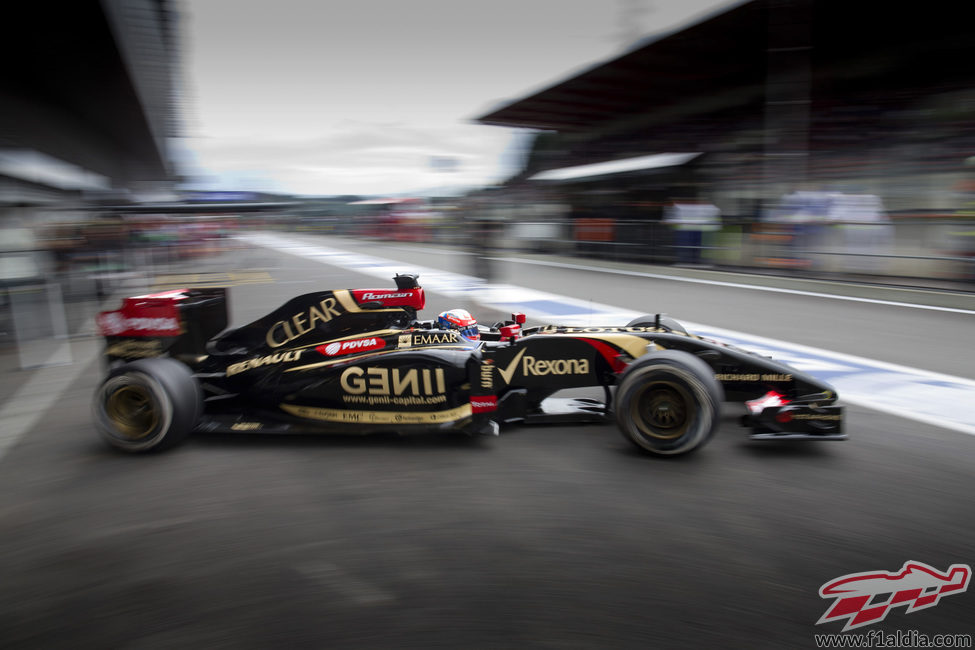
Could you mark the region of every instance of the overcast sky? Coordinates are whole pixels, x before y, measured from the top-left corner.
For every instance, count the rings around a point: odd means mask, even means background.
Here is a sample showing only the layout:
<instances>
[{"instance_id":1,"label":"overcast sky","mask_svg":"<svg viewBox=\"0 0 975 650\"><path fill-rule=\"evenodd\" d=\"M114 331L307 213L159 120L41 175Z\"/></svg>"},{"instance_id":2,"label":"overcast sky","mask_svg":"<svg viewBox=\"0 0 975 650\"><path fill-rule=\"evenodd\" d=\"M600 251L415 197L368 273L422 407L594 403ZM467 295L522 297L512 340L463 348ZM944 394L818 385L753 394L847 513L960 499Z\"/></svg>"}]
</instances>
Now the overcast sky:
<instances>
[{"instance_id":1,"label":"overcast sky","mask_svg":"<svg viewBox=\"0 0 975 650\"><path fill-rule=\"evenodd\" d=\"M728 4L725 0L270 0L183 0L181 20L184 50L187 146L194 169L213 189L258 190L315 195L408 193L443 186L478 186L501 180L513 172L514 130L473 124L474 120L501 103L516 100L620 54L639 37L671 30ZM449 157L458 163L455 171L435 171L430 157Z\"/></svg>"}]
</instances>

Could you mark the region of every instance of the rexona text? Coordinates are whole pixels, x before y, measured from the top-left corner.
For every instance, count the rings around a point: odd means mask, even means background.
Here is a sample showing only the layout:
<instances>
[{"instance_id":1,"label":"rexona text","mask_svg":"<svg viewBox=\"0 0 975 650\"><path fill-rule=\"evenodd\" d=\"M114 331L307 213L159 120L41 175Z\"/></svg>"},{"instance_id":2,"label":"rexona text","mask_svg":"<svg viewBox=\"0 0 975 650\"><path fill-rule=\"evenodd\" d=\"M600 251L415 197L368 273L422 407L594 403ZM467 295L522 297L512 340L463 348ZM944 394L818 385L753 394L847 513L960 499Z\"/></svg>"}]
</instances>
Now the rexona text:
<instances>
[{"instance_id":1,"label":"rexona text","mask_svg":"<svg viewBox=\"0 0 975 650\"><path fill-rule=\"evenodd\" d=\"M368 368L350 367L343 372L340 379L341 388L347 393L353 395L367 394L372 395L427 395L442 394L446 392L444 370L440 368L432 369L411 369L407 370L372 367Z\"/></svg>"},{"instance_id":2,"label":"rexona text","mask_svg":"<svg viewBox=\"0 0 975 650\"><path fill-rule=\"evenodd\" d=\"M269 329L266 335L266 341L271 348L279 347L309 332L315 328L317 322L328 323L333 317L341 315L336 306L337 300L331 296L322 300L318 306L312 306L306 311L300 312L285 320L276 322Z\"/></svg>"},{"instance_id":3,"label":"rexona text","mask_svg":"<svg viewBox=\"0 0 975 650\"><path fill-rule=\"evenodd\" d=\"M537 359L527 354L523 359L522 370L525 376L563 375L576 374L589 374L589 360L584 358L578 359L561 359L551 360Z\"/></svg>"}]
</instances>

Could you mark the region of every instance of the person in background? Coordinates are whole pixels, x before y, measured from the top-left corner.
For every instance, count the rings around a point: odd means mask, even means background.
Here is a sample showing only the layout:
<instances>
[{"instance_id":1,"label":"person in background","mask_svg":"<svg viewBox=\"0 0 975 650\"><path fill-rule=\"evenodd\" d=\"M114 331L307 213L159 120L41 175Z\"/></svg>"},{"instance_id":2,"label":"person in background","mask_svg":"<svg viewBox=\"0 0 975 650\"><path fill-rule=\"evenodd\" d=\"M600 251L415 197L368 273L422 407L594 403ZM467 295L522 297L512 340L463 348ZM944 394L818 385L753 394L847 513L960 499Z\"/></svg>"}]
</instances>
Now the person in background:
<instances>
[{"instance_id":1,"label":"person in background","mask_svg":"<svg viewBox=\"0 0 975 650\"><path fill-rule=\"evenodd\" d=\"M664 222L671 224L675 236L674 239L677 250L677 262L681 264L698 265L702 263L703 232L720 229L720 210L714 205L697 199L675 199L665 211Z\"/></svg>"}]
</instances>

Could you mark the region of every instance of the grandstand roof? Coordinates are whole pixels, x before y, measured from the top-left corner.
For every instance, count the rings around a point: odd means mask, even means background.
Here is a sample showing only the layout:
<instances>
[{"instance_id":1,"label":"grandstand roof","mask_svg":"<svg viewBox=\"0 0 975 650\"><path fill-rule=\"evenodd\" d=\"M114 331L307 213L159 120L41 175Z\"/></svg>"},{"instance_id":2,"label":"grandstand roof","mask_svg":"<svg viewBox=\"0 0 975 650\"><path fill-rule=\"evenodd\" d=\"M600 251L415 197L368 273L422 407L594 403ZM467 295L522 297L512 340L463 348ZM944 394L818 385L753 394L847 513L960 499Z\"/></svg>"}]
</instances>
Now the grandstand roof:
<instances>
[{"instance_id":1,"label":"grandstand roof","mask_svg":"<svg viewBox=\"0 0 975 650\"><path fill-rule=\"evenodd\" d=\"M483 115L476 120L482 124L572 132L594 131L621 121L660 121L725 112L761 112L766 100L770 75L790 66L790 52L806 52L811 76L809 93L814 103L849 102L856 99L893 101L912 89L952 90L973 87L970 61L975 60L975 24L963 17L964 4L941 0L910 7L836 0L757 0L741 3L679 31L643 41L625 54Z\"/></svg>"},{"instance_id":2,"label":"grandstand roof","mask_svg":"<svg viewBox=\"0 0 975 650\"><path fill-rule=\"evenodd\" d=\"M113 179L117 185L169 179L171 175L166 140L176 134L172 79L178 68L175 18L172 0L146 0L135 2L83 0L59 3L11 2L4 5L4 33L0 43L0 55L6 64L0 72L0 148L38 151L49 157Z\"/></svg>"}]
</instances>

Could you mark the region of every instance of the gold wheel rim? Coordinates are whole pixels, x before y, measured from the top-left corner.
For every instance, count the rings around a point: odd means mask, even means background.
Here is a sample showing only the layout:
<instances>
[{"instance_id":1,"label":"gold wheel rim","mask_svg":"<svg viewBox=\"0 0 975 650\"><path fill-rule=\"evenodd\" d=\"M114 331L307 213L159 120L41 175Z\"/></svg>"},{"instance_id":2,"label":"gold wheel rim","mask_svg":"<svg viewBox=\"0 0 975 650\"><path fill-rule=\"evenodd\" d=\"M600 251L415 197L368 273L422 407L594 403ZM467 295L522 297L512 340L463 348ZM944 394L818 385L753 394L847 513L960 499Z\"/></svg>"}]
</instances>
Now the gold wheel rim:
<instances>
[{"instance_id":1,"label":"gold wheel rim","mask_svg":"<svg viewBox=\"0 0 975 650\"><path fill-rule=\"evenodd\" d=\"M631 418L641 433L649 437L660 440L674 440L686 434L693 420L693 400L689 391L684 387L673 382L655 381L644 388L631 405Z\"/></svg>"},{"instance_id":2,"label":"gold wheel rim","mask_svg":"<svg viewBox=\"0 0 975 650\"><path fill-rule=\"evenodd\" d=\"M106 400L105 409L106 414L120 434L129 439L136 440L144 438L151 434L159 424L159 415L151 393L148 388L137 385L128 385L119 388L111 393Z\"/></svg>"}]
</instances>

